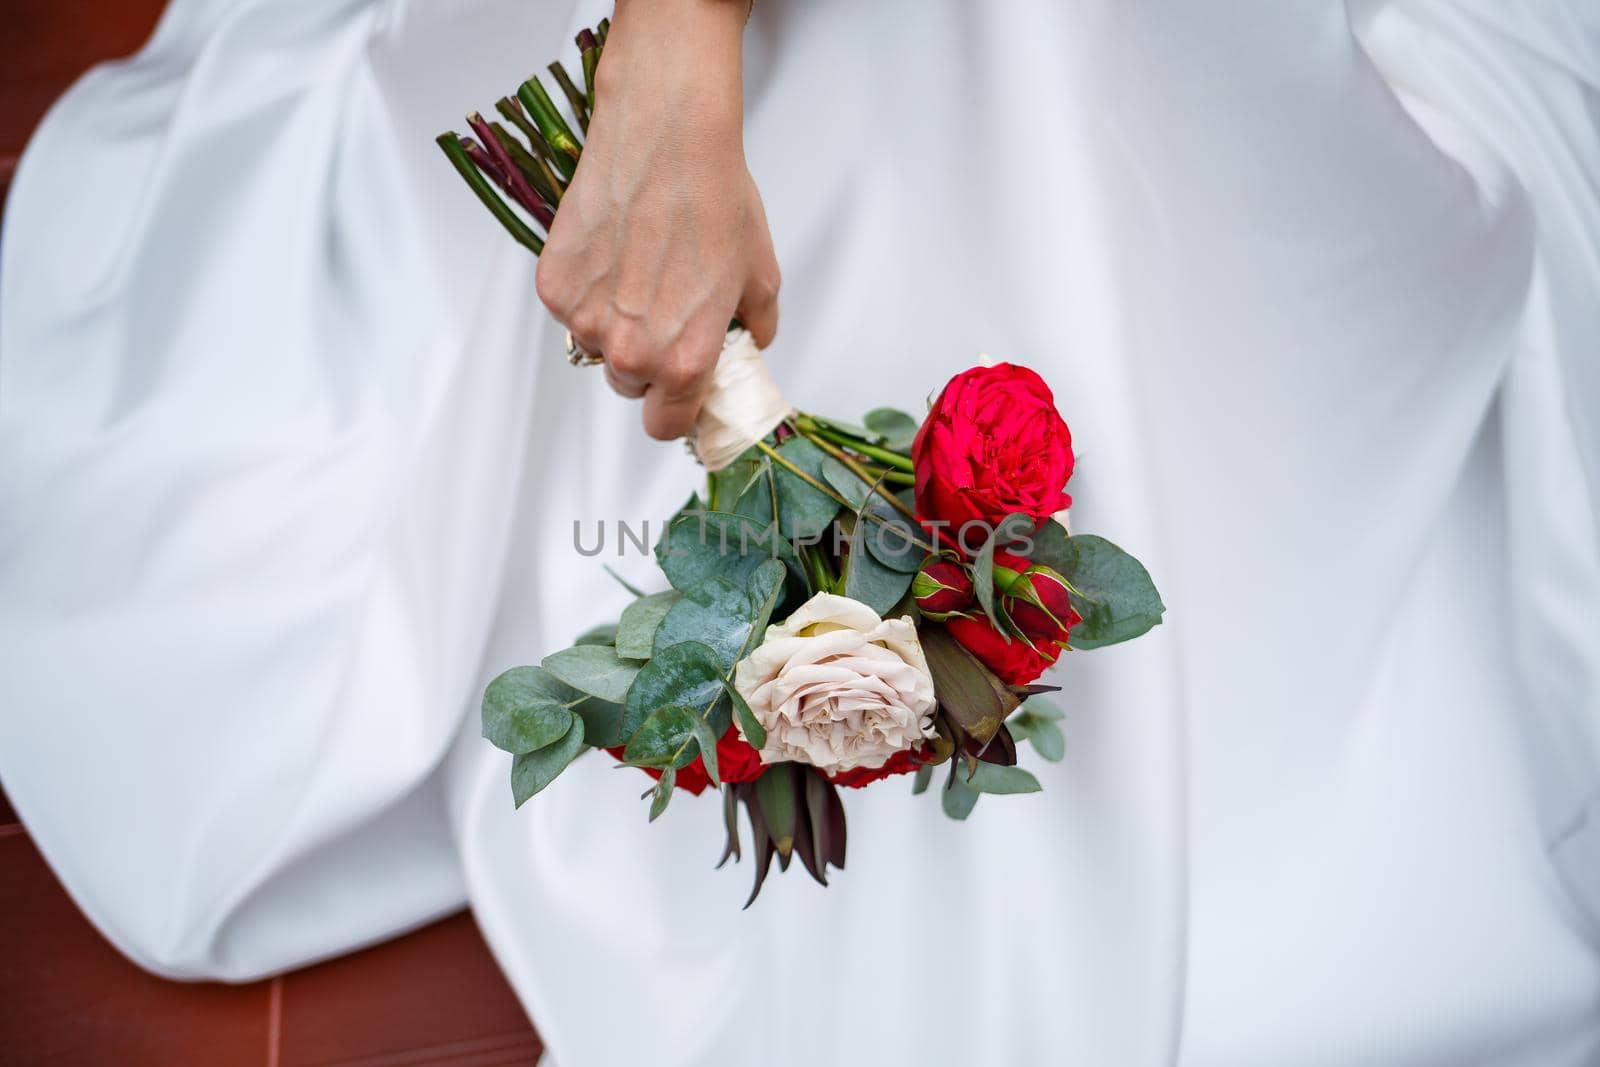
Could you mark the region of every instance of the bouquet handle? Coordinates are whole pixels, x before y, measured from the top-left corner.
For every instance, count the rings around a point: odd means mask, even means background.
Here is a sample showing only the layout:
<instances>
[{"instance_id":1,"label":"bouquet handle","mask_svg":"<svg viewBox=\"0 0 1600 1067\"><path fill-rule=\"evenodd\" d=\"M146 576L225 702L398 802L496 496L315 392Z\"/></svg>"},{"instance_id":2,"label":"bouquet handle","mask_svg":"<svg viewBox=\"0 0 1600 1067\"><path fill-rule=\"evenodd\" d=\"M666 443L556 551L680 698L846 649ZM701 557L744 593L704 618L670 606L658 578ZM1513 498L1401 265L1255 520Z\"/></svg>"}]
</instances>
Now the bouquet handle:
<instances>
[{"instance_id":1,"label":"bouquet handle","mask_svg":"<svg viewBox=\"0 0 1600 1067\"><path fill-rule=\"evenodd\" d=\"M773 378L764 356L747 329L736 326L728 331L704 401L689 439L695 455L709 472L721 470L769 434L794 411Z\"/></svg>"}]
</instances>

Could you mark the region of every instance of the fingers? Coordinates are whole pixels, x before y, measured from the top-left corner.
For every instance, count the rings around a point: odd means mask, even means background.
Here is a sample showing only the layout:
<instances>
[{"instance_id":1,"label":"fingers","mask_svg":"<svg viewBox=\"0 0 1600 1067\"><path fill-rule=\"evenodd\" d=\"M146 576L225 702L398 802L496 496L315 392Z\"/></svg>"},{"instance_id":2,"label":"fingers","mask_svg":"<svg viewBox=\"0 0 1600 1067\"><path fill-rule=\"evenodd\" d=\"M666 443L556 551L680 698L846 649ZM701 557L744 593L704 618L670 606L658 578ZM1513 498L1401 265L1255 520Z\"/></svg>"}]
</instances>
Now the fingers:
<instances>
[{"instance_id":1,"label":"fingers","mask_svg":"<svg viewBox=\"0 0 1600 1067\"><path fill-rule=\"evenodd\" d=\"M643 424L647 433L656 439L669 440L684 436L691 431L710 385L711 376L721 352L724 320L714 326L701 326L690 330L665 353L644 397Z\"/></svg>"},{"instance_id":2,"label":"fingers","mask_svg":"<svg viewBox=\"0 0 1600 1067\"><path fill-rule=\"evenodd\" d=\"M747 286L736 313L738 319L751 333L758 348L768 348L774 339L778 324L778 310L776 268L774 263L770 277L753 277Z\"/></svg>"},{"instance_id":3,"label":"fingers","mask_svg":"<svg viewBox=\"0 0 1600 1067\"><path fill-rule=\"evenodd\" d=\"M772 343L778 327L778 296L781 283L781 275L764 218L758 229L760 237L753 264L736 312L740 322L750 331L758 347L764 349Z\"/></svg>"}]
</instances>

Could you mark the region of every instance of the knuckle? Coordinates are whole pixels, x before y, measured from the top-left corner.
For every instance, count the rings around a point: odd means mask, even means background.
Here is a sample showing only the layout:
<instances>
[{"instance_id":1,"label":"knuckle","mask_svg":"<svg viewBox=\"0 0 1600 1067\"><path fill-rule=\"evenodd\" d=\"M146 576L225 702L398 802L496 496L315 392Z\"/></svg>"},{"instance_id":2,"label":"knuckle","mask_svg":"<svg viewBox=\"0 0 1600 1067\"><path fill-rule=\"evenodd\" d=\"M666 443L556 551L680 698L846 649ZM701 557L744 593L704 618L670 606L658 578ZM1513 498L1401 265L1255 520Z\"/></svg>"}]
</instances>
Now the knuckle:
<instances>
[{"instance_id":1,"label":"knuckle","mask_svg":"<svg viewBox=\"0 0 1600 1067\"><path fill-rule=\"evenodd\" d=\"M603 345L605 360L617 373L626 377L645 379L649 377L651 359L648 347L637 330L628 325L614 327L607 333Z\"/></svg>"},{"instance_id":2,"label":"knuckle","mask_svg":"<svg viewBox=\"0 0 1600 1067\"><path fill-rule=\"evenodd\" d=\"M535 274L535 288L539 299L550 311L558 316L567 310L566 299L568 288L566 278L556 260L542 256L537 263Z\"/></svg>"}]
</instances>

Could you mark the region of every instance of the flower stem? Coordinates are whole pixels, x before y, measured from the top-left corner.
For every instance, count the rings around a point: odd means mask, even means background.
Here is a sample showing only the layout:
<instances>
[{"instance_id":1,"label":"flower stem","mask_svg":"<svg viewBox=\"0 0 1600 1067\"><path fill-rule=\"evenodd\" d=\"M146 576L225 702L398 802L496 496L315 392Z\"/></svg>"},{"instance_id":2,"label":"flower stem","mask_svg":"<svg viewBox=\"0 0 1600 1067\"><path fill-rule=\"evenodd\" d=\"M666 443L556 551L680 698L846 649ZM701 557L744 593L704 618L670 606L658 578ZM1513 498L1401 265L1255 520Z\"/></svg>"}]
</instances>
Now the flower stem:
<instances>
[{"instance_id":1,"label":"flower stem","mask_svg":"<svg viewBox=\"0 0 1600 1067\"><path fill-rule=\"evenodd\" d=\"M452 164L484 205L514 239L537 255L543 251L544 241L511 210L469 158L458 136L451 132L439 136L436 140Z\"/></svg>"},{"instance_id":2,"label":"flower stem","mask_svg":"<svg viewBox=\"0 0 1600 1067\"><path fill-rule=\"evenodd\" d=\"M549 64L548 69L564 95L567 99L574 115L582 130L587 134L590 119L587 98L576 86L561 63L557 61Z\"/></svg>"},{"instance_id":3,"label":"flower stem","mask_svg":"<svg viewBox=\"0 0 1600 1067\"><path fill-rule=\"evenodd\" d=\"M871 510L859 510L836 491L820 482L807 472L797 466L764 441L758 441L755 446L776 463L813 488L827 496L843 507L881 526L894 528L897 534L909 537L905 530L893 526L889 521ZM934 547L917 537L910 537L911 542L929 551L935 551Z\"/></svg>"},{"instance_id":4,"label":"flower stem","mask_svg":"<svg viewBox=\"0 0 1600 1067\"><path fill-rule=\"evenodd\" d=\"M850 472L869 486L870 490L885 499L903 516L915 525L918 521L914 512L884 486L881 478L876 479L842 449L822 438L801 428L797 431L822 450L845 466Z\"/></svg>"},{"instance_id":5,"label":"flower stem","mask_svg":"<svg viewBox=\"0 0 1600 1067\"><path fill-rule=\"evenodd\" d=\"M798 429L810 436L815 435L877 461L889 467L908 473L914 472L914 465L910 457L872 444L855 437L824 426L811 417L802 413L796 415L795 420Z\"/></svg>"}]
</instances>

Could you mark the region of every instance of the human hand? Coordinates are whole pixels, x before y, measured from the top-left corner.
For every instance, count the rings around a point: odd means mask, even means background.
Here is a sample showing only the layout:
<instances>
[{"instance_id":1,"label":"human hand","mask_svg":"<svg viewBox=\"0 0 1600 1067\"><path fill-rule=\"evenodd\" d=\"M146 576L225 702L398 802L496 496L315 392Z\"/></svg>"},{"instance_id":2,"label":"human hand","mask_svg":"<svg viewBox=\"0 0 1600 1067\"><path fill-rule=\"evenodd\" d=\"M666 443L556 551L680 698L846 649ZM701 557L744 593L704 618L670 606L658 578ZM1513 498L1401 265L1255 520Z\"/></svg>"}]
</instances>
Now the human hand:
<instances>
[{"instance_id":1,"label":"human hand","mask_svg":"<svg viewBox=\"0 0 1600 1067\"><path fill-rule=\"evenodd\" d=\"M777 327L780 276L762 203L743 156L741 43L746 0L619 0L596 78L596 106L581 159L552 227L536 273L539 297L585 350L602 355L607 380L620 395L644 399L643 426L654 438L671 439L689 433L704 397L730 320L736 316L762 348L771 342Z\"/></svg>"}]
</instances>

